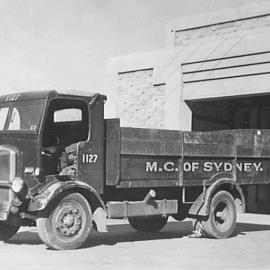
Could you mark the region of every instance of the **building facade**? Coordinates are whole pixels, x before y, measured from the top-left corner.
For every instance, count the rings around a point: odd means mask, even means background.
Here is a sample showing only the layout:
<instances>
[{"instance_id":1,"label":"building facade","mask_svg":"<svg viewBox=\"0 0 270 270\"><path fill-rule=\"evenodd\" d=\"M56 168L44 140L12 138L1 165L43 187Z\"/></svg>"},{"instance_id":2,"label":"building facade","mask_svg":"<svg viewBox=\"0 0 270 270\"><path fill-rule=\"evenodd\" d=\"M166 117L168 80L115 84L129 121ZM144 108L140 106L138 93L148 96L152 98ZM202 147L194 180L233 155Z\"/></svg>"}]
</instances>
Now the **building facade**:
<instances>
[{"instance_id":1,"label":"building facade","mask_svg":"<svg viewBox=\"0 0 270 270\"><path fill-rule=\"evenodd\" d=\"M109 100L107 108L107 115L111 117L120 117L122 126L203 131L242 128L253 128L257 129L270 128L270 2L266 0L264 4L255 4L241 6L237 8L213 12L169 21L167 27L167 47L160 50L114 58L109 61L107 67L107 85ZM266 205L270 203L270 191L268 187L260 190L250 187L249 202L259 195L261 205ZM258 205L249 204L249 208L257 209Z\"/></svg>"}]
</instances>

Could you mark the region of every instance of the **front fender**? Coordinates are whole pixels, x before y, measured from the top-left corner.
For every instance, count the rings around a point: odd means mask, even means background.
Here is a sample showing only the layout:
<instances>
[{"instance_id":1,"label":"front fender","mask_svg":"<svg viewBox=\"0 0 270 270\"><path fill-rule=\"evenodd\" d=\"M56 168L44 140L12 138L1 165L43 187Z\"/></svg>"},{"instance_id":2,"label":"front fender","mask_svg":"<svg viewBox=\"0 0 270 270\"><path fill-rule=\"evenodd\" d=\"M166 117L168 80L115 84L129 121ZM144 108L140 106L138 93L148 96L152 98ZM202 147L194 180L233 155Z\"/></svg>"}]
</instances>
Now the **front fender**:
<instances>
[{"instance_id":1,"label":"front fender","mask_svg":"<svg viewBox=\"0 0 270 270\"><path fill-rule=\"evenodd\" d=\"M39 186L39 190L38 194L33 197L30 201L28 207L28 211L30 212L34 212L44 210L48 204L58 196L65 191L70 190L74 190L74 189L83 191L92 195L98 200L103 209L105 209L105 206L103 201L100 196L92 187L85 183L78 180L69 180L65 181L53 181L49 184L47 183L40 187Z\"/></svg>"}]
</instances>

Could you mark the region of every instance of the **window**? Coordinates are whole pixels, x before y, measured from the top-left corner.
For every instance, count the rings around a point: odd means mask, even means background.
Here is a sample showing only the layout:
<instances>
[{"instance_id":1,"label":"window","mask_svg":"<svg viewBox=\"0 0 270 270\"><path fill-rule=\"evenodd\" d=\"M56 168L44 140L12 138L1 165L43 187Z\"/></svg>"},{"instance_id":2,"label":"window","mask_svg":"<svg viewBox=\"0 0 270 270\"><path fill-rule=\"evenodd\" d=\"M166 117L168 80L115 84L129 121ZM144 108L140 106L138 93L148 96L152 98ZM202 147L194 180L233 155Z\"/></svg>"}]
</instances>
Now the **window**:
<instances>
[{"instance_id":1,"label":"window","mask_svg":"<svg viewBox=\"0 0 270 270\"><path fill-rule=\"evenodd\" d=\"M34 102L28 102L12 103L5 107L0 107L0 131L8 131L6 130L15 131L25 131L36 132L41 120L41 118L44 106L44 101L36 101Z\"/></svg>"},{"instance_id":2,"label":"window","mask_svg":"<svg viewBox=\"0 0 270 270\"><path fill-rule=\"evenodd\" d=\"M9 130L20 130L21 123L20 114L17 108L13 108L9 124L8 129Z\"/></svg>"},{"instance_id":3,"label":"window","mask_svg":"<svg viewBox=\"0 0 270 270\"><path fill-rule=\"evenodd\" d=\"M8 107L2 107L4 108L0 108L0 130L2 131L4 128L6 121L9 109Z\"/></svg>"},{"instance_id":4,"label":"window","mask_svg":"<svg viewBox=\"0 0 270 270\"><path fill-rule=\"evenodd\" d=\"M67 108L69 109L64 109L58 110L54 112L54 116L53 119L54 123L65 122L81 122L82 120L82 110L77 108Z\"/></svg>"}]
</instances>

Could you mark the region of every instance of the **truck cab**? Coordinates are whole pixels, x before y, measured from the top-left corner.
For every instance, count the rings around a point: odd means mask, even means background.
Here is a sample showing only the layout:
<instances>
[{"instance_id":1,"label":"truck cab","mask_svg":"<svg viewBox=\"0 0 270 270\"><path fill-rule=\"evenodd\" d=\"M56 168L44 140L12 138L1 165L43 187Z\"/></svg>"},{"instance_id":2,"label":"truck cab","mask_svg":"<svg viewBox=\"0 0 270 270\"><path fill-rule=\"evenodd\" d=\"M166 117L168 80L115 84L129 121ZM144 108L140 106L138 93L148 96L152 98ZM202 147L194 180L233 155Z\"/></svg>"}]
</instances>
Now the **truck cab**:
<instances>
[{"instance_id":1,"label":"truck cab","mask_svg":"<svg viewBox=\"0 0 270 270\"><path fill-rule=\"evenodd\" d=\"M5 240L12 236L22 224L32 223L35 218L29 214L32 210L38 212L38 208L32 200L34 195L39 193L40 189L45 189L55 183L66 183L61 185L61 191L67 189L70 184L74 183L75 178L78 182L77 187L84 189L89 186L98 193L103 193L104 164L103 159L104 121L103 110L106 97L102 95L68 91L42 91L14 94L0 97L0 170L1 174L0 189L0 239Z\"/></svg>"}]
</instances>

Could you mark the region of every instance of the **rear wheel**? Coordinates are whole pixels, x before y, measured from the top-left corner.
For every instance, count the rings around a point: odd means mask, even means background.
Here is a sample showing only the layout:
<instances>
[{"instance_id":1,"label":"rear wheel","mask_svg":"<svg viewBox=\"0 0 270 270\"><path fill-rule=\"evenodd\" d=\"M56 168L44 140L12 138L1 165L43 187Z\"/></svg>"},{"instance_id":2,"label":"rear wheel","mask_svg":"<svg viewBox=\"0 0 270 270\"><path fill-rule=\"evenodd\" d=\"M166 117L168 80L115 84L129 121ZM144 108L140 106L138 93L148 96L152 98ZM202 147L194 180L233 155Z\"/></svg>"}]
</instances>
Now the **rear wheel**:
<instances>
[{"instance_id":1,"label":"rear wheel","mask_svg":"<svg viewBox=\"0 0 270 270\"><path fill-rule=\"evenodd\" d=\"M207 220L201 222L203 229L207 236L220 239L222 238L226 238L230 237L233 233L235 229L236 225L236 208L234 200L232 196L229 192L225 191L218 191L213 197L211 201L210 210L209 216Z\"/></svg>"},{"instance_id":2,"label":"rear wheel","mask_svg":"<svg viewBox=\"0 0 270 270\"><path fill-rule=\"evenodd\" d=\"M68 195L61 199L59 203L56 208L49 213L48 217L41 217L37 219L37 225L38 233L41 239L45 244L51 248L56 249L75 249L81 246L85 242L88 237L91 230L92 224L92 214L90 206L88 202L81 194L77 193L73 193Z\"/></svg>"},{"instance_id":3,"label":"rear wheel","mask_svg":"<svg viewBox=\"0 0 270 270\"><path fill-rule=\"evenodd\" d=\"M147 217L132 217L128 218L130 225L135 229L139 231L150 233L153 232L157 232L164 228L167 223L168 217L158 216L149 216Z\"/></svg>"},{"instance_id":4,"label":"rear wheel","mask_svg":"<svg viewBox=\"0 0 270 270\"><path fill-rule=\"evenodd\" d=\"M16 234L20 227L20 226L13 225L2 222L0 222L0 241L6 241Z\"/></svg>"}]
</instances>

